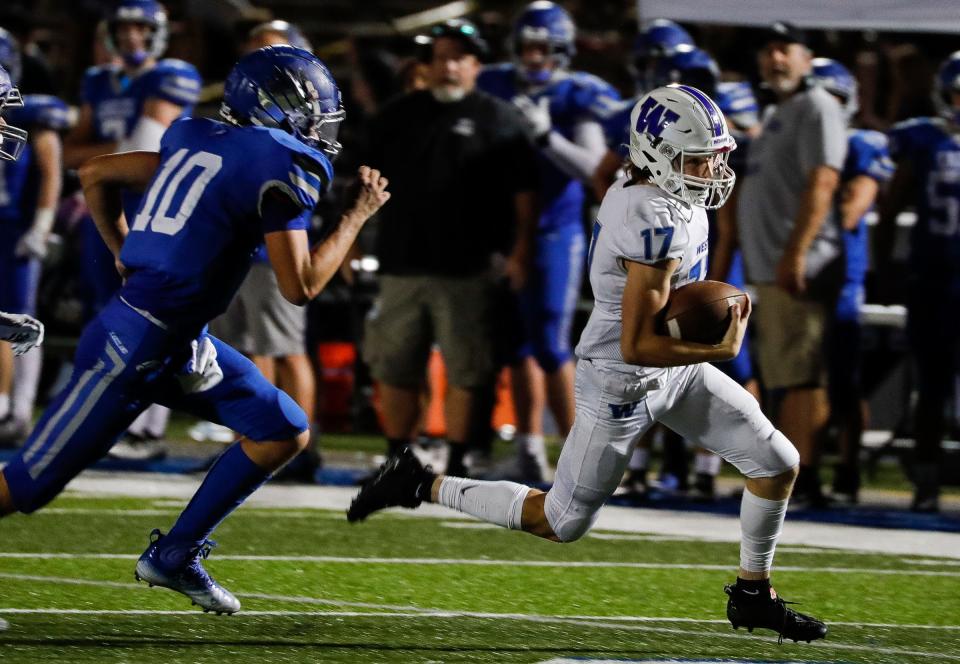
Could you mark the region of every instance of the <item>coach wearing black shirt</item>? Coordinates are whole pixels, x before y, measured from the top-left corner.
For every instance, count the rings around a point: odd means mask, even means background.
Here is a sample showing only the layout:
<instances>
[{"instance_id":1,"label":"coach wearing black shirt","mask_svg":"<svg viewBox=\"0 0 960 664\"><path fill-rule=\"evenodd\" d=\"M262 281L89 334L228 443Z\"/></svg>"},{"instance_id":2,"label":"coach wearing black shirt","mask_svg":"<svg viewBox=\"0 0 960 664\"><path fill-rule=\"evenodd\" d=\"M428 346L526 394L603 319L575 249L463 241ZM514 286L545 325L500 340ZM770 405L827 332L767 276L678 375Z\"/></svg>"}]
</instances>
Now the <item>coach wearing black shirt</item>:
<instances>
[{"instance_id":1,"label":"coach wearing black shirt","mask_svg":"<svg viewBox=\"0 0 960 664\"><path fill-rule=\"evenodd\" d=\"M445 411L450 452L447 473L464 476L462 457L476 395L485 394L495 380L497 368L494 358L494 288L497 279L508 278L515 289L524 282L530 261L537 216L535 155L521 118L511 106L474 88L485 46L472 23L456 20L434 25L429 89L410 93L386 105L370 124L366 162L375 164L390 181L392 199L379 215L378 247L381 293L368 318L364 356L380 384L385 432L393 452L410 443L420 424L420 393L432 344L439 345L445 361L449 387ZM498 270L494 268L497 254L505 255Z\"/></svg>"}]
</instances>

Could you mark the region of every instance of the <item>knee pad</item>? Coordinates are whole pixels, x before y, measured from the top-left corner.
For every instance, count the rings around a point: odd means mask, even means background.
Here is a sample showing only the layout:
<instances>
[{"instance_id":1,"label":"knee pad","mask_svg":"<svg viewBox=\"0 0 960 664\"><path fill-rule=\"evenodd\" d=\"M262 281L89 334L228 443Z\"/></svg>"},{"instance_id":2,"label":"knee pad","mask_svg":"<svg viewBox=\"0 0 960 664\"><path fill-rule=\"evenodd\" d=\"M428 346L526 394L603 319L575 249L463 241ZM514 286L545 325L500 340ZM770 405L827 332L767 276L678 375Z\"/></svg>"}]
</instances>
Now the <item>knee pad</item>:
<instances>
[{"instance_id":1,"label":"knee pad","mask_svg":"<svg viewBox=\"0 0 960 664\"><path fill-rule=\"evenodd\" d=\"M603 503L602 499L597 505L594 501L585 501L574 496L566 505L561 504L561 499L553 495L552 489L548 494L545 501L544 510L548 523L560 542L565 543L573 542L584 536L592 527L598 518L599 511Z\"/></svg>"},{"instance_id":2,"label":"knee pad","mask_svg":"<svg viewBox=\"0 0 960 664\"><path fill-rule=\"evenodd\" d=\"M757 462L758 466L757 471L747 474L748 477L772 477L781 474L800 464L800 457L797 448L778 430L774 430L768 441L769 448L767 454L758 455Z\"/></svg>"}]
</instances>

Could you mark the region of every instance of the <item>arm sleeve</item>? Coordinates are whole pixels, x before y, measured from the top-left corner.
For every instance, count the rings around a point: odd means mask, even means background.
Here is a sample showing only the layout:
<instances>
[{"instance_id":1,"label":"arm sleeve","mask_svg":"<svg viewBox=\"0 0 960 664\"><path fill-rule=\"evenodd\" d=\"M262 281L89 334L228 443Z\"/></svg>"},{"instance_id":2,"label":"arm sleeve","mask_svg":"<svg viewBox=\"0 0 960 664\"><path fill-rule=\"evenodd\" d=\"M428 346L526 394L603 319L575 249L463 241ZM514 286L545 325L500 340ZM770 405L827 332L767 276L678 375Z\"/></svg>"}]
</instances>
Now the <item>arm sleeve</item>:
<instances>
[{"instance_id":1,"label":"arm sleeve","mask_svg":"<svg viewBox=\"0 0 960 664\"><path fill-rule=\"evenodd\" d=\"M812 170L820 166L829 166L839 171L843 168L847 150L846 123L839 103L825 93L812 97L813 103L805 120L800 126L798 140L800 162L803 172L801 177L806 178Z\"/></svg>"},{"instance_id":2,"label":"arm sleeve","mask_svg":"<svg viewBox=\"0 0 960 664\"><path fill-rule=\"evenodd\" d=\"M599 123L593 120L588 120L578 123L574 128L574 140L571 141L556 131L550 131L547 145L543 152L546 157L568 176L583 181L588 181L598 166L606 151L606 146L603 130Z\"/></svg>"},{"instance_id":3,"label":"arm sleeve","mask_svg":"<svg viewBox=\"0 0 960 664\"><path fill-rule=\"evenodd\" d=\"M655 264L668 259L682 258L686 241L686 230L683 222L678 223L678 213L667 200L659 199L637 201L637 197L631 197L627 213L616 227L613 246L619 257L630 261L648 264Z\"/></svg>"}]
</instances>

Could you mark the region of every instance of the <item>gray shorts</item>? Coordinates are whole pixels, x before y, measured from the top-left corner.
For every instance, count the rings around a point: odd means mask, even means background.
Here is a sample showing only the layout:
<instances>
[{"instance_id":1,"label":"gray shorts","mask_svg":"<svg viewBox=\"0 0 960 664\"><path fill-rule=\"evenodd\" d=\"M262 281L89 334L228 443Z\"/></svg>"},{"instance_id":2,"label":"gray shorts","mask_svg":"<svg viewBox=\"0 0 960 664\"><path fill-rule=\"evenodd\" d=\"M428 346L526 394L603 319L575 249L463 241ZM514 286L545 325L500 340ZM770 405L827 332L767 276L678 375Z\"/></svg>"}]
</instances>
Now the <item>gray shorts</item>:
<instances>
[{"instance_id":1,"label":"gray shorts","mask_svg":"<svg viewBox=\"0 0 960 664\"><path fill-rule=\"evenodd\" d=\"M485 275L473 277L397 276L383 275L380 280L380 294L367 318L364 345L364 358L376 379L393 386L410 387L421 385L425 379L427 362L432 345L438 345L443 357L449 383L454 386L468 389L492 384L496 375L493 326L494 289L492 280Z\"/></svg>"},{"instance_id":2,"label":"gray shorts","mask_svg":"<svg viewBox=\"0 0 960 664\"><path fill-rule=\"evenodd\" d=\"M306 313L304 308L291 303L282 296L272 267L267 263L255 263L225 313L210 324L211 333L248 355L276 357L305 354Z\"/></svg>"},{"instance_id":3,"label":"gray shorts","mask_svg":"<svg viewBox=\"0 0 960 664\"><path fill-rule=\"evenodd\" d=\"M598 511L618 486L634 447L646 431L656 422L662 423L692 443L714 452L738 468L741 473L750 478L777 476L799 463L799 455L790 441L777 430L763 414L757 401L739 385L711 364L703 363L656 371L645 377L608 369L585 359L578 362L575 388L576 416L557 465L555 481L546 498L545 513L553 530L564 542L577 539L587 532L597 518Z\"/></svg>"}]
</instances>

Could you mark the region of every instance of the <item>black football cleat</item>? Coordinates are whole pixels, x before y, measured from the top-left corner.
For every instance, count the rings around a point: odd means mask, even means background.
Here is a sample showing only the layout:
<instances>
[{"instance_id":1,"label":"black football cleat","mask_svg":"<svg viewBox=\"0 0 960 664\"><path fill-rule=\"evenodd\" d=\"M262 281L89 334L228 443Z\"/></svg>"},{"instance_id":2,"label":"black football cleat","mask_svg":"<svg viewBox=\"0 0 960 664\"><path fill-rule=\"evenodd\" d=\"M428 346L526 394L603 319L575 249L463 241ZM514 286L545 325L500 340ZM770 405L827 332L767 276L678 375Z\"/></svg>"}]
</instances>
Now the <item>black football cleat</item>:
<instances>
[{"instance_id":1,"label":"black football cleat","mask_svg":"<svg viewBox=\"0 0 960 664\"><path fill-rule=\"evenodd\" d=\"M809 642L827 637L827 626L817 619L790 609L786 605L792 603L782 600L771 587L768 595L766 591L760 591L754 597L732 583L723 588L729 597L727 605L727 616L735 630L742 626L751 632L756 628L766 628L778 633L780 643L785 639Z\"/></svg>"},{"instance_id":2,"label":"black football cleat","mask_svg":"<svg viewBox=\"0 0 960 664\"><path fill-rule=\"evenodd\" d=\"M372 513L388 507L399 506L410 508L416 508L421 504L423 491L429 491L436 476L430 466L424 467L409 447L404 447L399 453L388 458L381 466L378 472L364 484L347 511L347 520L352 523L363 520Z\"/></svg>"}]
</instances>

